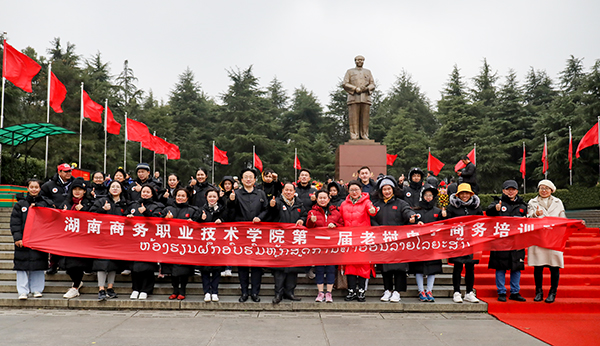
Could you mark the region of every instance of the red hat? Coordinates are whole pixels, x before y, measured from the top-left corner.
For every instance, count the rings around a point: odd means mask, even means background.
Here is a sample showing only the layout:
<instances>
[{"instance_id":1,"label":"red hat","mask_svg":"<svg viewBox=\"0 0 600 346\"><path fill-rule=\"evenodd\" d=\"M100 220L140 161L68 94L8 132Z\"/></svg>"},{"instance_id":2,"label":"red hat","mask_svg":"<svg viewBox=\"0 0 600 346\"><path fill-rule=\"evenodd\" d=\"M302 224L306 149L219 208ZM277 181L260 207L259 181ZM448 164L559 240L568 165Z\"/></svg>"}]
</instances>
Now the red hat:
<instances>
[{"instance_id":1,"label":"red hat","mask_svg":"<svg viewBox=\"0 0 600 346\"><path fill-rule=\"evenodd\" d=\"M69 164L65 163L58 165L57 168L58 171L71 171L72 169L72 168Z\"/></svg>"}]
</instances>

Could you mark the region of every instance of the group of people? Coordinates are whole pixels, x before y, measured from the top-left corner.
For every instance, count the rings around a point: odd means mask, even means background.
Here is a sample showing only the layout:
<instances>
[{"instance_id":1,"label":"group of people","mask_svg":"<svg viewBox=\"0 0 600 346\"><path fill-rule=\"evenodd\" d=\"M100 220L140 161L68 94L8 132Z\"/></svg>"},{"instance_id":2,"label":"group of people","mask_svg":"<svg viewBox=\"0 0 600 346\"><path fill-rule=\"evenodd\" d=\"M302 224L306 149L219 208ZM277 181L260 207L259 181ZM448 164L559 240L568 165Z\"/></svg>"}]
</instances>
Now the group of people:
<instances>
[{"instance_id":1,"label":"group of people","mask_svg":"<svg viewBox=\"0 0 600 346\"><path fill-rule=\"evenodd\" d=\"M198 222L281 222L309 228L322 227L399 225L422 224L465 215L484 215L477 193L475 166L464 157L466 168L460 173L464 181L453 190L448 186L448 203L439 207L436 177L428 177L418 168L411 169L406 182L388 175L380 175L375 181L368 166L357 171L357 179L344 184L332 181L318 191L311 183L310 170L301 169L298 182L280 182L276 173L266 168L261 175L262 184L257 184L257 172L250 168L242 169L239 182L231 176L225 176L217 187L208 183L206 170L201 168L184 184L175 173L167 176L166 189L150 173L149 165L141 162L136 168L136 180L128 179L124 170L118 168L110 180L103 172L94 172L89 182L72 177L72 168L67 164L59 165L55 176L45 183L35 179L27 180L27 193L17 196L18 201L13 210L10 224L15 243L14 268L17 272L17 288L20 299L42 296L49 255L42 252L24 247L22 241L23 231L29 208L35 206L133 217L140 216L186 219ZM316 302L333 302L332 292L336 275L346 274L348 289L344 300L365 302L367 283L379 271L383 275L384 289L381 302L400 302L400 292L407 292L407 275L415 274L421 302L433 302L434 275L442 273L442 260L430 260L406 263L335 265L307 267L270 268L275 280L275 294L271 302L278 304L284 299L295 301L300 300L295 294L298 273L309 271L314 274L318 291ZM221 272L231 273L231 267L186 265L103 259L100 253L96 259L50 255L49 275L59 268L66 271L73 283L63 297L67 299L78 297L85 272L97 272L99 301L118 297L113 287L117 272L130 273L132 284L131 299L146 299L153 291L156 273L170 276L173 289L169 299L185 300L189 277L199 270L206 302L217 302ZM518 194L518 184L508 179L502 186L502 193L485 211L488 216L540 217L551 216L565 217L563 203L551 194L556 188L549 180L541 180L538 186L539 196L526 203ZM524 250L491 251L489 268L495 269L499 301L506 301L505 274L510 271L510 300L525 301L519 292L520 271L524 269ZM552 303L556 296L560 268L564 266L561 252L533 246L529 249L528 264L535 267L536 301L543 301L542 280L544 267L550 267L552 285L545 302ZM454 266L452 278L454 303L479 302L474 291L474 266L479 262L471 255L448 259ZM264 268L239 266L238 271L241 293L238 302L259 301ZM464 266L466 291L461 295L461 275Z\"/></svg>"}]
</instances>

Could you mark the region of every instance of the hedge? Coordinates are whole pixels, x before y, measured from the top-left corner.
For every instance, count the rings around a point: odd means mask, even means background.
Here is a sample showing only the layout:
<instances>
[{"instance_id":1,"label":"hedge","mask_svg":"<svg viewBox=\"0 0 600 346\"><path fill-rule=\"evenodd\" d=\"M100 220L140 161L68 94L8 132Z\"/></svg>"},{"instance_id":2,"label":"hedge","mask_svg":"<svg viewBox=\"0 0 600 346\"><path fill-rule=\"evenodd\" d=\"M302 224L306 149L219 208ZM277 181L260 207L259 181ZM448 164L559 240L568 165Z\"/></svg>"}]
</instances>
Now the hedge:
<instances>
[{"instance_id":1,"label":"hedge","mask_svg":"<svg viewBox=\"0 0 600 346\"><path fill-rule=\"evenodd\" d=\"M564 205L567 210L590 209L600 208L600 186L590 187L572 186L567 189L557 189L552 195L560 199L561 199ZM499 194L481 194L480 197L482 209L485 210L490 203L491 205L494 196L499 196ZM528 193L520 196L527 202L537 196L537 192L533 193Z\"/></svg>"}]
</instances>

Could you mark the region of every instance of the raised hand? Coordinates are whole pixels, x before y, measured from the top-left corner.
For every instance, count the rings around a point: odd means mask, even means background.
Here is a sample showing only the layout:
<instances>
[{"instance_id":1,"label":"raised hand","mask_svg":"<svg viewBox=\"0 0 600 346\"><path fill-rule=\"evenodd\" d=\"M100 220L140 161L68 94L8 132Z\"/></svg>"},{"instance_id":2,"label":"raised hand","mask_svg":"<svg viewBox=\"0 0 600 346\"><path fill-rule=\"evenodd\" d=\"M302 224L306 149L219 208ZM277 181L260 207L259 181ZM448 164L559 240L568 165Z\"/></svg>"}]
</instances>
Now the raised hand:
<instances>
[{"instance_id":1,"label":"raised hand","mask_svg":"<svg viewBox=\"0 0 600 346\"><path fill-rule=\"evenodd\" d=\"M201 216L202 220L206 220L207 218L206 212L203 210L202 213L202 218Z\"/></svg>"},{"instance_id":2,"label":"raised hand","mask_svg":"<svg viewBox=\"0 0 600 346\"><path fill-rule=\"evenodd\" d=\"M169 211L168 214L164 217L166 218L173 218L173 215L169 209Z\"/></svg>"},{"instance_id":3,"label":"raised hand","mask_svg":"<svg viewBox=\"0 0 600 346\"><path fill-rule=\"evenodd\" d=\"M95 199L96 197L95 188L93 188L91 192L91 194Z\"/></svg>"},{"instance_id":4,"label":"raised hand","mask_svg":"<svg viewBox=\"0 0 600 346\"><path fill-rule=\"evenodd\" d=\"M501 207L502 201L499 201L498 205L497 203L495 208L496 210L497 211L501 211Z\"/></svg>"},{"instance_id":5,"label":"raised hand","mask_svg":"<svg viewBox=\"0 0 600 346\"><path fill-rule=\"evenodd\" d=\"M147 210L143 204L143 202L140 207L139 206L138 210L141 214L145 214L143 213Z\"/></svg>"},{"instance_id":6,"label":"raised hand","mask_svg":"<svg viewBox=\"0 0 600 346\"><path fill-rule=\"evenodd\" d=\"M445 207L442 208L442 214L441 212L442 217L446 218L447 216L447 212Z\"/></svg>"},{"instance_id":7,"label":"raised hand","mask_svg":"<svg viewBox=\"0 0 600 346\"><path fill-rule=\"evenodd\" d=\"M275 207L276 205L276 201L274 195L271 201L270 200L270 205L271 207Z\"/></svg>"},{"instance_id":8,"label":"raised hand","mask_svg":"<svg viewBox=\"0 0 600 346\"><path fill-rule=\"evenodd\" d=\"M83 206L80 200L79 202L75 207L76 210L79 211L83 208Z\"/></svg>"},{"instance_id":9,"label":"raised hand","mask_svg":"<svg viewBox=\"0 0 600 346\"><path fill-rule=\"evenodd\" d=\"M233 201L235 200L235 191L232 191L230 195L230 200Z\"/></svg>"},{"instance_id":10,"label":"raised hand","mask_svg":"<svg viewBox=\"0 0 600 346\"><path fill-rule=\"evenodd\" d=\"M197 184L197 180L193 177L191 177L190 186L195 186Z\"/></svg>"},{"instance_id":11,"label":"raised hand","mask_svg":"<svg viewBox=\"0 0 600 346\"><path fill-rule=\"evenodd\" d=\"M310 219L311 221L311 222L315 223L317 220L317 216L314 214L312 214Z\"/></svg>"},{"instance_id":12,"label":"raised hand","mask_svg":"<svg viewBox=\"0 0 600 346\"><path fill-rule=\"evenodd\" d=\"M536 211L536 215L538 216L542 216L543 214L543 210L539 207L541 206L538 206Z\"/></svg>"},{"instance_id":13,"label":"raised hand","mask_svg":"<svg viewBox=\"0 0 600 346\"><path fill-rule=\"evenodd\" d=\"M104 205L103 208L104 210L109 211L111 209L110 202L109 204L108 200L106 200Z\"/></svg>"}]
</instances>

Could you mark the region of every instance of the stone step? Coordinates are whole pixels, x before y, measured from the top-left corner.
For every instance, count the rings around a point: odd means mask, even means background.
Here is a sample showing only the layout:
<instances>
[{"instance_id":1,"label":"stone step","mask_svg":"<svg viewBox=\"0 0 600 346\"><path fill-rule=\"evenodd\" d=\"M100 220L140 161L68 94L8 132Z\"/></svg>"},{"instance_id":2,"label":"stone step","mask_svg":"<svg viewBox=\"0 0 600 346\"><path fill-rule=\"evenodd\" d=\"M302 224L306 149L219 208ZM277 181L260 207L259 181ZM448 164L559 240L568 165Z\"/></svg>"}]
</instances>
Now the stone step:
<instances>
[{"instance_id":1,"label":"stone step","mask_svg":"<svg viewBox=\"0 0 600 346\"><path fill-rule=\"evenodd\" d=\"M0 230L0 235L5 236L11 236L12 234L9 228L3 228L1 229Z\"/></svg>"},{"instance_id":2,"label":"stone step","mask_svg":"<svg viewBox=\"0 0 600 346\"><path fill-rule=\"evenodd\" d=\"M14 256L14 251L0 251L0 260L12 260Z\"/></svg>"},{"instance_id":3,"label":"stone step","mask_svg":"<svg viewBox=\"0 0 600 346\"><path fill-rule=\"evenodd\" d=\"M15 245L14 247L14 242L12 243L0 243L0 251L14 251Z\"/></svg>"},{"instance_id":4,"label":"stone step","mask_svg":"<svg viewBox=\"0 0 600 346\"><path fill-rule=\"evenodd\" d=\"M57 274L45 276L46 282L63 282L68 285L71 281L69 276L60 270ZM16 271L12 270L12 261L10 270L0 270L0 281L16 281ZM436 285L452 285L452 274L437 274L435 281ZM235 272L234 275L229 277L222 276L220 280L220 284L239 284L239 280ZM316 284L314 279L310 279L303 274L299 274L297 284L303 284L312 285ZM383 285L383 281L381 275L377 275L377 277L369 280L369 285ZM262 284L274 284L274 280L273 276L269 274L265 274L262 279ZM115 279L116 283L123 282L127 283L131 282L130 276L117 275ZM189 278L189 283L202 283L201 276L195 275ZM407 281L408 285L416 285L416 280L414 275L409 275ZM84 281L93 281L97 280L96 274L84 276ZM167 278L157 278L155 283L170 283L170 278L166 277Z\"/></svg>"},{"instance_id":5,"label":"stone step","mask_svg":"<svg viewBox=\"0 0 600 346\"><path fill-rule=\"evenodd\" d=\"M14 244L14 239L12 235L12 234L8 235L0 235L0 244Z\"/></svg>"},{"instance_id":6,"label":"stone step","mask_svg":"<svg viewBox=\"0 0 600 346\"><path fill-rule=\"evenodd\" d=\"M13 266L13 260L11 259L9 260L0 260L0 270L12 270Z\"/></svg>"},{"instance_id":7,"label":"stone step","mask_svg":"<svg viewBox=\"0 0 600 346\"><path fill-rule=\"evenodd\" d=\"M377 298L367 298L366 302L360 303L355 301L346 302L339 298L335 299L333 303L315 303L313 296L298 302L292 302L285 300L276 305L271 303L271 297L263 296L261 302L257 303L250 301L239 304L237 296L220 296L220 301L207 303L203 301L203 296L189 296L183 301L169 300L167 295L150 295L147 300L130 300L128 296L101 302L97 301L97 295L87 294L68 300L62 298L62 294L44 294L43 298L30 298L24 301L18 300L16 293L0 293L0 307L21 308L59 308L82 309L109 309L113 310L122 309L177 310L244 311L302 311L361 312L423 312L480 313L487 313L487 304L482 301L476 304L466 303L459 304L453 303L450 298L436 298L436 302L428 303L421 302L416 298L404 298L398 303L383 303Z\"/></svg>"}]
</instances>

